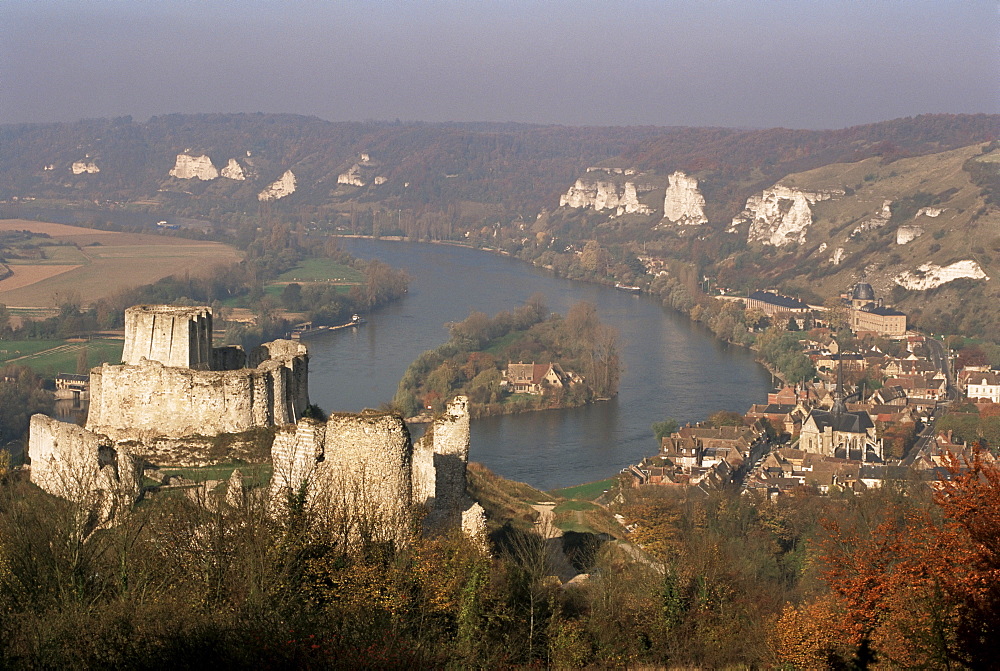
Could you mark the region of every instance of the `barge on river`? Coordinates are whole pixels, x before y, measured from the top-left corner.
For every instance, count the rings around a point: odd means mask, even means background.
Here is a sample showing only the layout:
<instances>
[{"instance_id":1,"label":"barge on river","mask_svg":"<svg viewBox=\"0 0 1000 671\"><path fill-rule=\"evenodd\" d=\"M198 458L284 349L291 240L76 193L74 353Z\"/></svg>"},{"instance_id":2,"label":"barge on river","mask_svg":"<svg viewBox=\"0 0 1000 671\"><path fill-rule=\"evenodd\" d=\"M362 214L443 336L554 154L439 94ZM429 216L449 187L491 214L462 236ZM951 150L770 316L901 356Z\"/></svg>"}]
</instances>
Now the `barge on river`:
<instances>
[{"instance_id":1,"label":"barge on river","mask_svg":"<svg viewBox=\"0 0 1000 671\"><path fill-rule=\"evenodd\" d=\"M314 338L320 335L347 328L354 328L365 324L366 320L355 313L349 322L343 324L330 326L323 325L317 326L313 326L312 322L307 322L297 325L288 336L293 340L301 340Z\"/></svg>"}]
</instances>

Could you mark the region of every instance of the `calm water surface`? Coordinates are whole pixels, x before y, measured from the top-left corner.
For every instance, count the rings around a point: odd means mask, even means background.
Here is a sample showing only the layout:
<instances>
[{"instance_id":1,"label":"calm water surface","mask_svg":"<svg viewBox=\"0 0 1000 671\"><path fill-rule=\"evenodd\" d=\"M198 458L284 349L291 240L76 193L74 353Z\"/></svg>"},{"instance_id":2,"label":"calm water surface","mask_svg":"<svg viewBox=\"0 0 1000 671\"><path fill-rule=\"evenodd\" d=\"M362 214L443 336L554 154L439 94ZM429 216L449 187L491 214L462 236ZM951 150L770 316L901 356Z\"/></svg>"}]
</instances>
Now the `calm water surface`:
<instances>
[{"instance_id":1,"label":"calm water surface","mask_svg":"<svg viewBox=\"0 0 1000 671\"><path fill-rule=\"evenodd\" d=\"M573 303L584 300L594 303L602 320L619 328L624 369L617 399L568 410L555 410L476 420L472 426L471 457L502 475L546 490L606 478L658 449L649 425L671 416L682 422L702 420L718 409L745 411L752 403L764 401L771 382L767 370L755 363L749 351L717 342L710 333L681 314L665 310L655 298L631 295L606 287L558 278L517 260L463 247L343 238L341 245L354 256L380 259L412 274L408 297L373 314L362 328L339 331L310 340L310 399L328 411L357 411L390 401L406 368L421 352L437 347L448 339L447 323L463 320L474 309L491 315L520 306L534 292L544 293L550 310L564 314Z\"/></svg>"}]
</instances>

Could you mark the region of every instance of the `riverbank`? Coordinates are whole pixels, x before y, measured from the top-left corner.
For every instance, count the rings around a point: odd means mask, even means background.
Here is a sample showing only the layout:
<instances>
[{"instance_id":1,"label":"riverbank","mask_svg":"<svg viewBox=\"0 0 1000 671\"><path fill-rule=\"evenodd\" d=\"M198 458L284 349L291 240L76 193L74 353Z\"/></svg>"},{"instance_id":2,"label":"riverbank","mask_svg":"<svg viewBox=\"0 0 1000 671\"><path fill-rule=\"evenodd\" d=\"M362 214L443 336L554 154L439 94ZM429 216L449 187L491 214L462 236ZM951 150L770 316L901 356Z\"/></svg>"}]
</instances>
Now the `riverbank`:
<instances>
[{"instance_id":1,"label":"riverbank","mask_svg":"<svg viewBox=\"0 0 1000 671\"><path fill-rule=\"evenodd\" d=\"M513 311L501 311L492 318L473 310L465 320L449 325L449 340L435 349L424 352L409 365L399 384L393 403L406 415L414 415L418 409L440 413L446 400L458 395L469 397L472 418L542 410L578 407L600 398L608 398L617 394L620 366L616 346L617 332L601 323L593 304L581 303L573 305L564 317L551 312L540 294Z\"/></svg>"},{"instance_id":2,"label":"riverbank","mask_svg":"<svg viewBox=\"0 0 1000 671\"><path fill-rule=\"evenodd\" d=\"M591 302L604 323L614 324L620 334L616 343L622 371L618 396L606 402L534 412L485 416L472 422L472 458L506 477L546 489L603 479L647 455L653 443L650 424L668 417L696 423L719 409L743 412L770 391L770 374L751 359L749 351L722 345L710 334L648 295L633 296L604 285L567 280L513 258L453 245L433 245L345 238L342 249L360 258L376 258L411 274L410 291L404 299L372 313L367 327L310 342L310 399L325 409L351 411L380 407L392 399L407 369L423 352L439 347L451 336L442 326L467 319L472 309L491 315L516 308L536 293L544 294L547 311L566 315L578 301ZM544 362L539 354L514 355L513 361Z\"/></svg>"}]
</instances>

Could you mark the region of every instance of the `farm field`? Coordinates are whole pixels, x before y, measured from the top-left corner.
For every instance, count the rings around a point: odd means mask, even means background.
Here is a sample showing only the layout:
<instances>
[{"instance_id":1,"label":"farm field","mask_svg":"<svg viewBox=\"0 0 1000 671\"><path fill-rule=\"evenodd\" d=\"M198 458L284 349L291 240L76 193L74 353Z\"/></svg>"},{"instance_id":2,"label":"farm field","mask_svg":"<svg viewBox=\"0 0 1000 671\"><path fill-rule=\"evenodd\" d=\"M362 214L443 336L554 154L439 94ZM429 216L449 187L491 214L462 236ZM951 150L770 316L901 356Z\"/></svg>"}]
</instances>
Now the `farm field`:
<instances>
[{"instance_id":1,"label":"farm field","mask_svg":"<svg viewBox=\"0 0 1000 671\"><path fill-rule=\"evenodd\" d=\"M94 367L106 362L119 363L122 357L123 341L114 339L94 339L87 341L48 340L0 340L0 366L15 364L29 367L42 377L52 377L59 373L70 374L76 373L79 353L82 349L87 349L87 367Z\"/></svg>"},{"instance_id":2,"label":"farm field","mask_svg":"<svg viewBox=\"0 0 1000 671\"><path fill-rule=\"evenodd\" d=\"M320 258L308 258L294 268L280 275L275 284L286 284L294 282L304 283L313 282L324 282L353 285L364 283L364 277L362 273L348 266L338 263L332 259Z\"/></svg>"},{"instance_id":3,"label":"farm field","mask_svg":"<svg viewBox=\"0 0 1000 671\"><path fill-rule=\"evenodd\" d=\"M41 222L15 220L0 220L0 231L26 231L48 235L52 238L35 238L31 242L43 245L46 258L12 260L7 264L14 274L0 282L0 302L11 307L46 307L58 305L62 297L77 293L85 304L127 288L153 282L165 276L185 273L198 274L217 264L228 264L240 260L241 254L229 245L164 236L106 231Z\"/></svg>"},{"instance_id":4,"label":"farm field","mask_svg":"<svg viewBox=\"0 0 1000 671\"><path fill-rule=\"evenodd\" d=\"M264 293L278 300L288 284L297 283L303 285L318 283L336 287L339 293L347 293L352 286L363 284L365 280L363 274L351 267L326 258L310 258L304 260L294 268L278 276L276 280L268 283L264 286ZM246 305L246 299L243 295L222 300L222 304L231 307Z\"/></svg>"}]
</instances>

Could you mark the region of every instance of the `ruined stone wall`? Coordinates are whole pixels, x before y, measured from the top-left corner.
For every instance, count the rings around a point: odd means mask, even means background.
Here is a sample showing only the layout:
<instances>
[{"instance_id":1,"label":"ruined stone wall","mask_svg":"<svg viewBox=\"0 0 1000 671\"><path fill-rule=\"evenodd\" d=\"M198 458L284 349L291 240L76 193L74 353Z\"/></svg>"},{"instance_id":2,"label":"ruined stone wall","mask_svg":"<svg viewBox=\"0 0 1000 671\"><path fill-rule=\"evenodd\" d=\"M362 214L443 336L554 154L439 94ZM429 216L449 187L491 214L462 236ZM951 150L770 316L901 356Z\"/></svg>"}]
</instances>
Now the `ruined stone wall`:
<instances>
[{"instance_id":1,"label":"ruined stone wall","mask_svg":"<svg viewBox=\"0 0 1000 671\"><path fill-rule=\"evenodd\" d=\"M331 521L342 527L344 536L404 541L410 522L412 490L412 444L407 426L400 415L367 411L360 414L334 414L327 420L325 433L323 461L318 470L315 485L316 494L332 515Z\"/></svg>"},{"instance_id":2,"label":"ruined stone wall","mask_svg":"<svg viewBox=\"0 0 1000 671\"><path fill-rule=\"evenodd\" d=\"M217 371L236 370L242 369L247 367L247 357L245 352L241 346L235 345L213 348L212 355L212 369Z\"/></svg>"},{"instance_id":3,"label":"ruined stone wall","mask_svg":"<svg viewBox=\"0 0 1000 671\"><path fill-rule=\"evenodd\" d=\"M212 363L212 315L210 307L198 307L194 308L159 305L141 305L128 308L125 315L125 343L122 361L127 364L138 365L143 358L160 362L168 366L209 370Z\"/></svg>"},{"instance_id":4,"label":"ruined stone wall","mask_svg":"<svg viewBox=\"0 0 1000 671\"><path fill-rule=\"evenodd\" d=\"M248 357L248 365L253 368L265 368L273 371L279 365L285 369L282 395L274 397L286 399L286 408L280 413L289 418L283 422L275 421L278 425L292 421L301 416L309 404L308 389L308 351L306 346L296 341L288 340L278 340L261 345L254 349Z\"/></svg>"},{"instance_id":5,"label":"ruined stone wall","mask_svg":"<svg viewBox=\"0 0 1000 671\"><path fill-rule=\"evenodd\" d=\"M87 506L98 524L111 518L116 508L131 505L139 495L141 479L141 461L124 446L113 448L107 438L92 433L73 424L64 423L44 415L37 414L31 417L28 454L30 462L30 477L32 482L49 493Z\"/></svg>"},{"instance_id":6,"label":"ruined stone wall","mask_svg":"<svg viewBox=\"0 0 1000 671\"><path fill-rule=\"evenodd\" d=\"M270 489L270 500L277 510L283 509L289 495L298 493L304 484L311 482L319 464L323 463L323 455L326 426L321 422L310 419L303 419L297 425L284 427L279 429L272 444L271 453L273 471Z\"/></svg>"},{"instance_id":7,"label":"ruined stone wall","mask_svg":"<svg viewBox=\"0 0 1000 671\"><path fill-rule=\"evenodd\" d=\"M413 486L413 503L425 506L427 510L425 525L428 529L437 530L461 528L463 511L471 505L466 493L466 473L470 440L470 422L467 397L459 396L447 405L445 413L435 419L431 427L414 449Z\"/></svg>"},{"instance_id":8,"label":"ruined stone wall","mask_svg":"<svg viewBox=\"0 0 1000 671\"><path fill-rule=\"evenodd\" d=\"M436 487L434 456L434 431L435 425L431 424L419 441L414 445L412 467L412 499L414 504L430 507L435 499Z\"/></svg>"},{"instance_id":9,"label":"ruined stone wall","mask_svg":"<svg viewBox=\"0 0 1000 671\"><path fill-rule=\"evenodd\" d=\"M215 435L221 433L236 433L295 421L293 403L286 397L288 369L276 362L266 369L216 372L165 367L156 361L145 361L137 366L112 366L107 364L91 372L91 402L86 429L109 436L114 440L137 440L146 442L157 437L178 438L191 435Z\"/></svg>"},{"instance_id":10,"label":"ruined stone wall","mask_svg":"<svg viewBox=\"0 0 1000 671\"><path fill-rule=\"evenodd\" d=\"M295 423L308 404L308 359L304 346L290 341L280 341L273 351L280 358L266 358L272 350L264 349L254 355L261 365L251 369L212 371L166 366L157 361L142 359L138 365L104 365L91 371L91 399L87 425L88 430L104 434L115 440L136 440L147 442L157 437L179 438L194 435L212 436L221 433L238 433L257 428Z\"/></svg>"}]
</instances>

